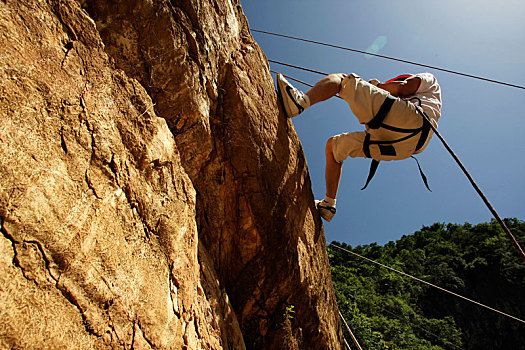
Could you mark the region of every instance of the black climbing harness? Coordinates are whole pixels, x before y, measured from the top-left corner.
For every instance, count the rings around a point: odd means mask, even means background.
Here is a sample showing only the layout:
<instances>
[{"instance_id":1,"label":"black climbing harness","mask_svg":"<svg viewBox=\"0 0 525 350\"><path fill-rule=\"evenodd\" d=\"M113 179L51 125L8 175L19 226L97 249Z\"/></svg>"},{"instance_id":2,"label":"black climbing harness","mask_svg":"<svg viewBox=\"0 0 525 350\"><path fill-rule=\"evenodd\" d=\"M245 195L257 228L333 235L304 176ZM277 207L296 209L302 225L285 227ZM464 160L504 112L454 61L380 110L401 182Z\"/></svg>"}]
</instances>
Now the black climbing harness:
<instances>
[{"instance_id":1,"label":"black climbing harness","mask_svg":"<svg viewBox=\"0 0 525 350\"><path fill-rule=\"evenodd\" d=\"M387 141L381 140L371 140L371 135L367 131L363 145L363 149L364 153L367 158L372 158L370 151L370 145L376 144L379 148L381 155L390 156L396 156L396 152L394 144L407 140L420 134L419 139L413 154L418 152L423 146L428 138L431 127L421 108L421 100L417 97L413 97L408 101L417 101L418 105L414 104L417 111L421 114L423 123L421 127L413 129L395 127L384 123L384 121L396 99L391 96L387 96L380 108L378 112L371 121L367 123L368 128L373 129L383 128L395 132L407 134L407 135L399 139ZM380 161L375 159L372 159L368 177L364 186L361 190L365 189L375 174ZM430 191L427 179L423 172L417 159L413 156L411 158L415 159L421 176L426 187Z\"/></svg>"}]
</instances>

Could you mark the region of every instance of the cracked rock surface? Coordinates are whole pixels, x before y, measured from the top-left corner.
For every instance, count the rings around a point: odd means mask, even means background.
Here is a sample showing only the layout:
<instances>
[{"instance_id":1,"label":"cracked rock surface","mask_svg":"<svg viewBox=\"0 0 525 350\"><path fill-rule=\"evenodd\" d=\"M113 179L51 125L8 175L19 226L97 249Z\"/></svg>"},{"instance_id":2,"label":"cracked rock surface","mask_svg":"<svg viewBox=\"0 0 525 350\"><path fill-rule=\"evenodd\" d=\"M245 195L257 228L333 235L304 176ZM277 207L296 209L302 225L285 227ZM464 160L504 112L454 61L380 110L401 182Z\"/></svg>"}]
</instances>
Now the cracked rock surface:
<instances>
[{"instance_id":1,"label":"cracked rock surface","mask_svg":"<svg viewBox=\"0 0 525 350\"><path fill-rule=\"evenodd\" d=\"M0 0L0 334L0 348L128 349L341 349L341 337L321 222L315 210L304 155L292 125L280 110L264 54L253 40L238 0L198 1ZM294 316L289 318L285 311L293 304Z\"/></svg>"}]
</instances>

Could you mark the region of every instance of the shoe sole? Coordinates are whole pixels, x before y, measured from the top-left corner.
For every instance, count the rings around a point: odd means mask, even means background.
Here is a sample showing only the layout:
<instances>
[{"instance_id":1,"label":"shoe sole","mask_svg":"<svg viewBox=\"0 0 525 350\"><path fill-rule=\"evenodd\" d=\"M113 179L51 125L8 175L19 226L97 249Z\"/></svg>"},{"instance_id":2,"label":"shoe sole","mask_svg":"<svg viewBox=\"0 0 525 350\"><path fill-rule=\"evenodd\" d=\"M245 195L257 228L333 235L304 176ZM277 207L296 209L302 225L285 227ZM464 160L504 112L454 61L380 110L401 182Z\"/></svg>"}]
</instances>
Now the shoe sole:
<instances>
[{"instance_id":1,"label":"shoe sole","mask_svg":"<svg viewBox=\"0 0 525 350\"><path fill-rule=\"evenodd\" d=\"M277 76L277 94L281 104L281 106L286 116L288 117L285 106L281 90L279 82L279 78Z\"/></svg>"},{"instance_id":2,"label":"shoe sole","mask_svg":"<svg viewBox=\"0 0 525 350\"><path fill-rule=\"evenodd\" d=\"M290 114L286 107L280 84L279 74L277 77L277 90L279 99L284 112L287 118L290 118Z\"/></svg>"},{"instance_id":3,"label":"shoe sole","mask_svg":"<svg viewBox=\"0 0 525 350\"><path fill-rule=\"evenodd\" d=\"M318 211L320 215L325 221L330 222L333 218L335 215L336 214L327 209L321 208L318 207L318 203L322 202L317 200L315 202L315 206Z\"/></svg>"},{"instance_id":4,"label":"shoe sole","mask_svg":"<svg viewBox=\"0 0 525 350\"><path fill-rule=\"evenodd\" d=\"M278 78L283 76L280 73L277 77L277 87L281 102L286 115L288 118L292 118L296 116L301 113L304 109L303 107L299 105L290 97L291 98L293 103L295 103L299 112L294 116L289 108L285 102L283 92L286 92L289 96L290 94L288 90L288 89L292 89ZM285 86L281 86L281 82L283 85Z\"/></svg>"},{"instance_id":5,"label":"shoe sole","mask_svg":"<svg viewBox=\"0 0 525 350\"><path fill-rule=\"evenodd\" d=\"M332 213L328 210L322 208L318 208L318 210L321 216L325 221L330 222L333 218L335 214Z\"/></svg>"}]
</instances>

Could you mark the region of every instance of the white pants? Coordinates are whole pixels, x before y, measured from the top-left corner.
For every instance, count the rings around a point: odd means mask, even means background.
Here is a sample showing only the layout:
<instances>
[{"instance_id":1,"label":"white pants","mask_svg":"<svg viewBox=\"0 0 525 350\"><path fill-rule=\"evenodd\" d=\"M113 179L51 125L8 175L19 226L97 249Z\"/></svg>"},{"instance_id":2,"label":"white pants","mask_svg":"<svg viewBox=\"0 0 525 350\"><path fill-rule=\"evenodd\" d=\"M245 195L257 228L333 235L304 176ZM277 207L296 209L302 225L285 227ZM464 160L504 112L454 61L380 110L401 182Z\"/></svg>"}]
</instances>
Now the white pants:
<instances>
[{"instance_id":1,"label":"white pants","mask_svg":"<svg viewBox=\"0 0 525 350\"><path fill-rule=\"evenodd\" d=\"M366 124L376 115L389 93L371 84L354 74L350 74L343 79L339 94L349 105L353 113L361 124ZM412 103L397 97L383 123L399 128L416 129L423 125L423 119ZM334 136L332 142L333 154L336 161L341 162L348 157L366 157L363 148L366 132L349 132ZM380 160L398 160L408 158L414 153L421 134L417 135L406 140L393 144L396 155L382 155L378 145L374 144L370 145L370 154L373 159ZM377 140L386 141L399 139L408 135L381 128L375 129L366 129L371 135L371 140ZM417 153L423 151L431 137L431 132L424 145Z\"/></svg>"}]
</instances>

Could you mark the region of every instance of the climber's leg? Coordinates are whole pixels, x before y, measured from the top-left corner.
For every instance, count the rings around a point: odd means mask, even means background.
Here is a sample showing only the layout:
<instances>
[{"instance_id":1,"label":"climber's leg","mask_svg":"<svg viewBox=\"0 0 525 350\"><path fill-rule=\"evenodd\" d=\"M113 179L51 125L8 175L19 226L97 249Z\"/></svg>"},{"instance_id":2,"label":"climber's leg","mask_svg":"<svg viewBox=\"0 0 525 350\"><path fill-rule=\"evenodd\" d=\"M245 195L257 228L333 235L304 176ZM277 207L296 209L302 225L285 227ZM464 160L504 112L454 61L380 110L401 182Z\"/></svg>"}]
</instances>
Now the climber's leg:
<instances>
[{"instance_id":1,"label":"climber's leg","mask_svg":"<svg viewBox=\"0 0 525 350\"><path fill-rule=\"evenodd\" d=\"M345 76L345 74L341 73L334 73L326 76L317 82L306 94L309 98L311 106L317 103L328 99L335 96L339 92L341 87L341 83Z\"/></svg>"},{"instance_id":2,"label":"climber's leg","mask_svg":"<svg viewBox=\"0 0 525 350\"><path fill-rule=\"evenodd\" d=\"M326 76L316 83L306 94L298 90L291 84L280 74L277 75L277 83L278 91L281 97L285 111L288 117L295 117L314 104L328 99L336 95L340 91L341 83L345 76L345 75L341 73L331 74Z\"/></svg>"},{"instance_id":3,"label":"climber's leg","mask_svg":"<svg viewBox=\"0 0 525 350\"><path fill-rule=\"evenodd\" d=\"M286 114L289 119L296 116L303 112L306 108L310 107L310 102L308 96L301 91L297 89L291 84L279 73L277 76L277 84L278 92L280 97Z\"/></svg>"},{"instance_id":4,"label":"climber's leg","mask_svg":"<svg viewBox=\"0 0 525 350\"><path fill-rule=\"evenodd\" d=\"M316 206L322 218L329 222L332 219L336 212L336 197L342 170L342 163L335 160L333 153L332 143L334 138L330 138L327 143L325 151L326 157L325 180L326 178L326 197L321 201L316 201Z\"/></svg>"},{"instance_id":5,"label":"climber's leg","mask_svg":"<svg viewBox=\"0 0 525 350\"><path fill-rule=\"evenodd\" d=\"M335 213L335 203L342 171L342 162L348 157L365 157L363 149L363 143L367 132L350 132L333 136L327 142L325 150L326 162L325 172L326 188L326 197L321 201L316 202L317 207L321 215L325 220L330 221Z\"/></svg>"},{"instance_id":6,"label":"climber's leg","mask_svg":"<svg viewBox=\"0 0 525 350\"><path fill-rule=\"evenodd\" d=\"M333 137L327 141L325 152L326 160L325 176L326 184L326 196L331 198L336 199L338 189L341 175L342 171L342 163L335 160L333 152Z\"/></svg>"}]
</instances>

